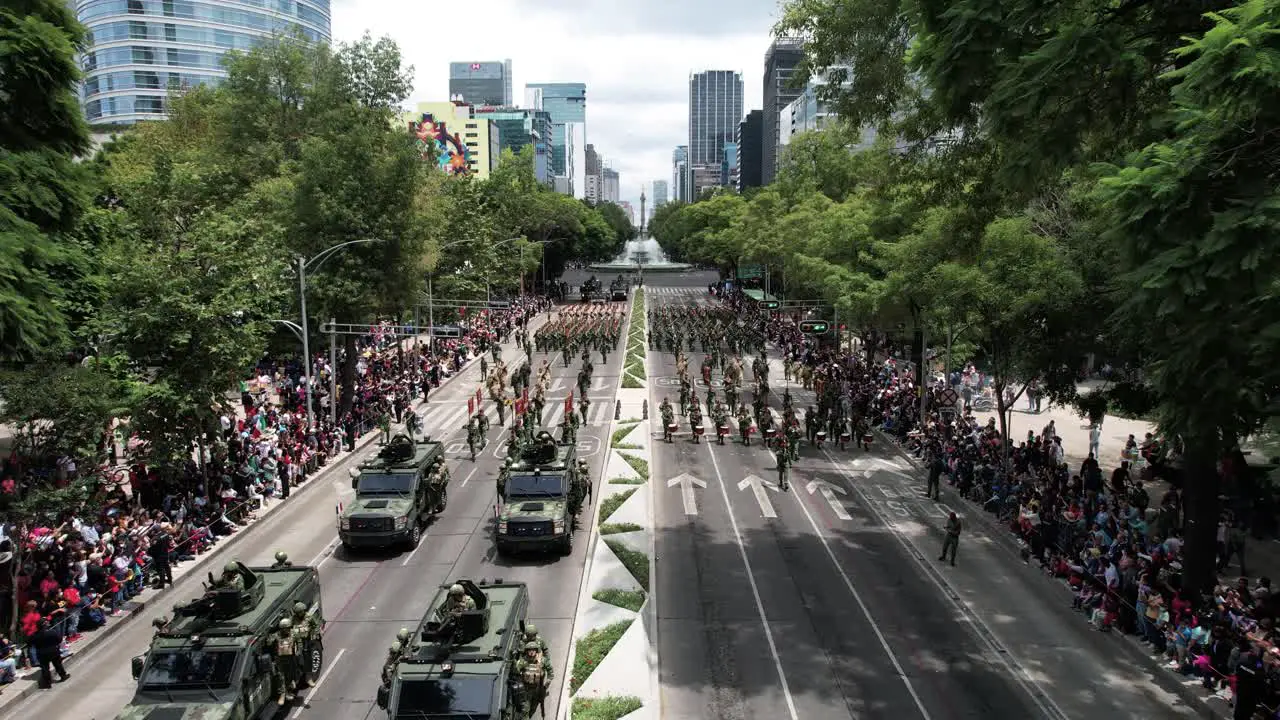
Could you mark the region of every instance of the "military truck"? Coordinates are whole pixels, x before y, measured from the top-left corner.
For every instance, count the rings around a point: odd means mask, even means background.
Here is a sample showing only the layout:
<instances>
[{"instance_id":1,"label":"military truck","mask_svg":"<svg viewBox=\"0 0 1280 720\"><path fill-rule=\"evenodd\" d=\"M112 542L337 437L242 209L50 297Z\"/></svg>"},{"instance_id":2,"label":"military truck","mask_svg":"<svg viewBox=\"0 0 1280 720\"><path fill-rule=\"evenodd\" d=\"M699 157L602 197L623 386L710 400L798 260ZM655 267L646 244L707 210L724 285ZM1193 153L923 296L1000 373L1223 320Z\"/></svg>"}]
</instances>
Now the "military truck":
<instances>
[{"instance_id":1,"label":"military truck","mask_svg":"<svg viewBox=\"0 0 1280 720\"><path fill-rule=\"evenodd\" d=\"M508 460L501 473L498 484L500 505L494 538L498 554L506 554L518 550L536 550L555 548L567 556L572 552L575 520L584 494L583 484L588 478L579 478L576 458L576 445L558 445L548 432L542 430L536 441L523 448L521 454Z\"/></svg>"},{"instance_id":2,"label":"military truck","mask_svg":"<svg viewBox=\"0 0 1280 720\"><path fill-rule=\"evenodd\" d=\"M610 292L611 300L616 301L626 301L629 287L628 283L622 275L618 275L610 286Z\"/></svg>"},{"instance_id":3,"label":"military truck","mask_svg":"<svg viewBox=\"0 0 1280 720\"><path fill-rule=\"evenodd\" d=\"M593 275L583 282L580 287L581 299L584 303L603 301L603 287L601 281Z\"/></svg>"},{"instance_id":4,"label":"military truck","mask_svg":"<svg viewBox=\"0 0 1280 720\"><path fill-rule=\"evenodd\" d=\"M424 526L431 517L445 510L447 503L447 485L449 477L442 444L427 437L417 440L407 434L396 434L376 456L350 471L356 497L343 507L338 523L339 538L345 550L402 545L412 550L420 542Z\"/></svg>"},{"instance_id":5,"label":"military truck","mask_svg":"<svg viewBox=\"0 0 1280 720\"><path fill-rule=\"evenodd\" d=\"M519 651L529 600L527 587L522 583L457 580L475 607L455 615L440 611L447 601L450 584L441 586L421 622L396 656L391 655L376 697L378 706L386 710L391 720L418 720L422 718L491 718L495 720L523 720L521 710L521 684L512 676L510 659ZM533 704L538 706L544 698L537 698Z\"/></svg>"},{"instance_id":6,"label":"military truck","mask_svg":"<svg viewBox=\"0 0 1280 720\"><path fill-rule=\"evenodd\" d=\"M296 621L295 604L306 605L306 618L322 628L321 586L317 568L284 566L248 568L237 562L227 567L240 577L244 589L217 586L210 575L210 588L203 597L174 607L174 617L159 621L147 654L132 659L132 674L137 683L136 695L116 720L245 720L273 715L278 708L277 698L283 691L273 677L274 658L270 654L270 638L284 617ZM300 649L303 671L313 683L323 667L323 647L318 633Z\"/></svg>"}]
</instances>

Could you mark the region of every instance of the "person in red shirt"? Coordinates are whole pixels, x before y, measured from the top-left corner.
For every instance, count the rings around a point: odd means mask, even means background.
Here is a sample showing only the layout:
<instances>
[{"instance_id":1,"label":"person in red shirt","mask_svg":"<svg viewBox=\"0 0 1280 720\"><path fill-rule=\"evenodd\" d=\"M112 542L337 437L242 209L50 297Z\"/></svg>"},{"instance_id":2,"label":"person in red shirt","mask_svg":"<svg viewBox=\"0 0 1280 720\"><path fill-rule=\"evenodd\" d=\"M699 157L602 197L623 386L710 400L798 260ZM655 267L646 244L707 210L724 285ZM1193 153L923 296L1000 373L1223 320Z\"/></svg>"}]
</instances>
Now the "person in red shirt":
<instances>
[{"instance_id":1,"label":"person in red shirt","mask_svg":"<svg viewBox=\"0 0 1280 720\"><path fill-rule=\"evenodd\" d=\"M20 621L20 628L23 637L27 643L27 652L32 666L38 664L35 656L34 649L30 644L31 639L39 630L39 623L42 618L37 608L37 602L34 600L28 600L25 604L25 609Z\"/></svg>"},{"instance_id":2,"label":"person in red shirt","mask_svg":"<svg viewBox=\"0 0 1280 720\"><path fill-rule=\"evenodd\" d=\"M82 606L82 598L79 592L73 585L63 590L62 597L67 611L66 630L67 640L71 642L78 640L80 636L78 628Z\"/></svg>"}]
</instances>

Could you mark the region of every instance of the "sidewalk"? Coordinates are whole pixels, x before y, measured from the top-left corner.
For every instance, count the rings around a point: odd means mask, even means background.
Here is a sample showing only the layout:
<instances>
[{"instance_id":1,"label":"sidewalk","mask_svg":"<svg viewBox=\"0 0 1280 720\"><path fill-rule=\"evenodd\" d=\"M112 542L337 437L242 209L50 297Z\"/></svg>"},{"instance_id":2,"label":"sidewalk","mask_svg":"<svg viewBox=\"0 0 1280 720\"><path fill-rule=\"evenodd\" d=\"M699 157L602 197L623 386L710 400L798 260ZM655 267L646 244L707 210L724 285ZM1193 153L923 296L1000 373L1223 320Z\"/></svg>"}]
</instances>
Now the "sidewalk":
<instances>
[{"instance_id":1,"label":"sidewalk","mask_svg":"<svg viewBox=\"0 0 1280 720\"><path fill-rule=\"evenodd\" d=\"M379 430L375 428L357 438L354 451L342 451L333 457L327 464L302 483L294 487L288 499L272 499L256 512L256 519L238 527L232 535L224 538L189 562L173 565L172 572L175 584L192 573L202 571L212 557L239 543L251 529L260 524L288 501L318 486L332 487L326 480L339 471L344 472L378 438ZM82 639L70 645L71 653L63 659L70 671L76 657L129 625L147 605L167 599L169 589L157 590L147 587L138 597L126 603L121 615L109 618L103 627L85 634ZM0 715L38 690L37 681L39 669L20 670L15 682L0 687ZM473 365L477 365L481 355L476 355L467 360L457 372L442 381L440 387L433 394L463 378ZM513 344L503 350L503 357L509 364L523 356L523 350ZM531 332L546 320L546 313L538 313L529 320L529 328ZM416 398L411 410L418 413L425 404Z\"/></svg>"}]
</instances>

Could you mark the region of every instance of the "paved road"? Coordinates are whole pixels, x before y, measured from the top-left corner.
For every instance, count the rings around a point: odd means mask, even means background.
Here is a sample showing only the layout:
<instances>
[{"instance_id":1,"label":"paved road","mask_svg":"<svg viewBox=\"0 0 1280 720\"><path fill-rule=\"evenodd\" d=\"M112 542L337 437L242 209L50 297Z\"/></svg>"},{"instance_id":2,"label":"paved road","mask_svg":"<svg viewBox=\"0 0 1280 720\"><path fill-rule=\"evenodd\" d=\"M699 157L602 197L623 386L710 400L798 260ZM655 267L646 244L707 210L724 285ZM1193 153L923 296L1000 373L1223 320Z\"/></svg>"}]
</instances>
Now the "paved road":
<instances>
[{"instance_id":1,"label":"paved road","mask_svg":"<svg viewBox=\"0 0 1280 720\"><path fill-rule=\"evenodd\" d=\"M375 704L379 667L398 629L419 622L438 586L457 578L500 578L528 583L531 596L529 618L550 643L556 678L548 698L548 714L554 718L567 668L568 651L586 556L585 535L576 543L571 557L497 558L491 539L496 474L505 434L493 419L487 452L473 464L465 452L466 397L479 386L479 370L477 365L433 395L426 411L426 432L449 441L448 456L453 476L448 509L433 522L417 550L349 555L337 545L335 522L336 489L316 488L290 502L266 522L241 531L251 534L232 549L236 558L250 565L270 564L274 551L285 549L295 562L319 563L323 587L323 605L329 624L324 638L326 665L321 681L286 717L325 720L350 720L386 717ZM151 605L126 629L78 659L71 680L49 692L38 693L14 709L14 718L69 718L109 720L127 703L134 691L128 659L144 651L151 636L151 621L169 608L169 602ZM602 472L600 447L606 440L623 352L616 352L605 366L596 356L591 423L578 431L579 447L590 463L597 483ZM575 360L567 370L556 361L544 419L552 427L563 418L563 399L575 384L581 361ZM174 600L196 597L200 592L199 577L188 577L172 590ZM349 483L345 464L310 482ZM581 528L591 527L593 508L588 504L579 520ZM508 347L504 353L509 365L524 355ZM220 549L228 558L216 558L210 567L220 567L232 554Z\"/></svg>"},{"instance_id":2,"label":"paved road","mask_svg":"<svg viewBox=\"0 0 1280 720\"><path fill-rule=\"evenodd\" d=\"M958 596L941 583L941 574L953 571L936 563L937 542L928 534L942 511L919 499L909 469L882 447L863 455L802 450L787 493L764 487L765 507L753 487L739 484L754 474L771 483L778 479L772 454L759 445L692 443L685 425L673 444L654 441L654 475L660 482L687 472L707 485L693 489L698 515L687 515L680 489L659 486L656 507L656 601L663 716L670 718L986 718L1171 718L1186 711L1090 639L1077 616L1040 598L1027 599L1022 579L994 566L986 571L992 585ZM665 394L678 399L673 355L649 353L651 401L656 408ZM656 303L711 303L699 289L649 288ZM998 637L975 625L975 618L1004 625ZM1009 635L1024 639L1025 657L1010 653ZM872 471L864 488L853 486L856 468ZM877 499L866 493L873 482L895 494ZM905 522L895 514L908 505L914 515ZM989 562L986 555L960 558L963 563ZM702 354L690 353L689 365L696 371ZM979 612L983 603L999 608L999 613ZM774 370L773 387L782 386L781 371ZM1056 668L1054 653L1069 662ZM1002 605L1005 593L1017 601Z\"/></svg>"}]
</instances>

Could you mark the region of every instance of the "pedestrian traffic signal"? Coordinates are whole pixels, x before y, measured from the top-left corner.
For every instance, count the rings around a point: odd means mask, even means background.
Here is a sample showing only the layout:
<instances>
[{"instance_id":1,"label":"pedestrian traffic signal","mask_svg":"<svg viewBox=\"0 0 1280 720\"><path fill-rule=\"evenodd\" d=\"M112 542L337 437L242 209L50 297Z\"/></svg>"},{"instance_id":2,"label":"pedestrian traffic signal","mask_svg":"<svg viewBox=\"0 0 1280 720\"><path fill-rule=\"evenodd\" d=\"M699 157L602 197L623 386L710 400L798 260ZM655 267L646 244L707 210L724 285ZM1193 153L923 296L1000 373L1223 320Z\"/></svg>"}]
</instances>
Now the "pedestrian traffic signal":
<instances>
[{"instance_id":1,"label":"pedestrian traffic signal","mask_svg":"<svg viewBox=\"0 0 1280 720\"><path fill-rule=\"evenodd\" d=\"M762 304L763 308L767 310L778 310L780 306L779 301L773 300L769 301L764 301Z\"/></svg>"},{"instance_id":2,"label":"pedestrian traffic signal","mask_svg":"<svg viewBox=\"0 0 1280 720\"><path fill-rule=\"evenodd\" d=\"M818 335L825 334L829 328L829 324L824 321L803 321L798 325L802 333Z\"/></svg>"}]
</instances>

